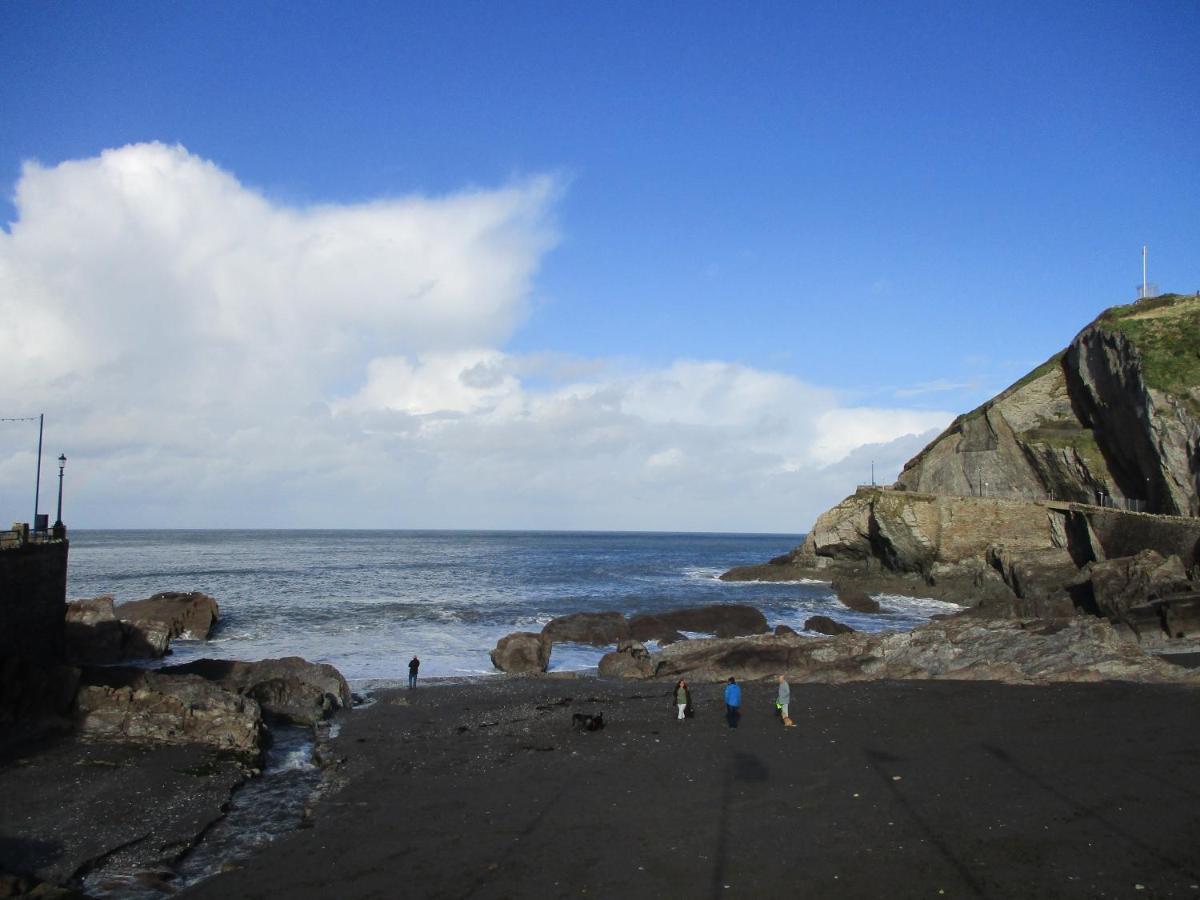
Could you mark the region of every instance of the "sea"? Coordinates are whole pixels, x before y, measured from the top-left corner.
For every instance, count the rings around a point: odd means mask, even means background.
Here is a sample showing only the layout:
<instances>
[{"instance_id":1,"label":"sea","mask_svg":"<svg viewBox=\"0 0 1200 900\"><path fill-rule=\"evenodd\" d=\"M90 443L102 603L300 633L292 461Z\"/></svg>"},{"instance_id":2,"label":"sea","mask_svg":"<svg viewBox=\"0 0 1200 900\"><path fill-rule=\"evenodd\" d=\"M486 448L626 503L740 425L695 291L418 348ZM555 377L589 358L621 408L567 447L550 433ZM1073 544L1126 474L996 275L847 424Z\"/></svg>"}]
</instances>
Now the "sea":
<instances>
[{"instance_id":1,"label":"sea","mask_svg":"<svg viewBox=\"0 0 1200 900\"><path fill-rule=\"evenodd\" d=\"M294 655L336 666L358 691L406 682L408 660L419 656L421 678L455 679L497 674L488 656L500 638L517 630L537 631L553 617L584 611L618 610L629 615L711 603L748 603L762 610L772 628L783 623L802 633L807 617L823 613L862 631L907 630L954 606L934 600L877 595L883 610L877 614L858 614L840 605L827 582L721 582L717 576L733 566L760 563L797 547L804 535L761 534L472 531L229 530L72 530L67 595L69 599L112 594L118 603L166 591L202 591L219 601L221 621L208 641L176 640L168 657L149 665L178 663L201 657L250 660ZM594 668L607 648L561 644L554 646L549 669L585 671Z\"/></svg>"}]
</instances>

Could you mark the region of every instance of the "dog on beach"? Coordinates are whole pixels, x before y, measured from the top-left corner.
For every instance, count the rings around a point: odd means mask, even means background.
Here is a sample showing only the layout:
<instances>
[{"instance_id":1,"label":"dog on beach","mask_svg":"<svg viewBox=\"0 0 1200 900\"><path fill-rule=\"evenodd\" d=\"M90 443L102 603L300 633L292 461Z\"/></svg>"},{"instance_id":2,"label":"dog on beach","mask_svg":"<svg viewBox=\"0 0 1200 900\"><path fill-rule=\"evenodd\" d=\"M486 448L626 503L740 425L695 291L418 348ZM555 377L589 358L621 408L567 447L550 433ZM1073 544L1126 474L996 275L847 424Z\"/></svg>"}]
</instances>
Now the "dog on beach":
<instances>
[{"instance_id":1,"label":"dog on beach","mask_svg":"<svg viewBox=\"0 0 1200 900\"><path fill-rule=\"evenodd\" d=\"M594 714L574 713L572 718L573 726L577 731L596 731L601 730L604 726L603 713Z\"/></svg>"}]
</instances>

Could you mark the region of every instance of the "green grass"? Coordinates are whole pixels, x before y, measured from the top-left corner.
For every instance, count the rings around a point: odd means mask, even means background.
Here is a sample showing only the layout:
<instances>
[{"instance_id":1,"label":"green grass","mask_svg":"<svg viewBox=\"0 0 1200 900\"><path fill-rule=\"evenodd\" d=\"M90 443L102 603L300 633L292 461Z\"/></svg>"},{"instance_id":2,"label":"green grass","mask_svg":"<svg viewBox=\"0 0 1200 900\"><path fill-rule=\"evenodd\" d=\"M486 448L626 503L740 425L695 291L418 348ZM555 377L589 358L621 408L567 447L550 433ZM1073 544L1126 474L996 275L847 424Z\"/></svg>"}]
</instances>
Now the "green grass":
<instances>
[{"instance_id":1,"label":"green grass","mask_svg":"<svg viewBox=\"0 0 1200 900\"><path fill-rule=\"evenodd\" d=\"M1134 304L1111 308L1100 317L1099 324L1108 331L1121 333L1137 350L1141 358L1144 380L1149 387L1185 399L1195 413L1200 405L1192 395L1200 385L1200 298L1170 294ZM1170 314L1154 317L1139 317L1143 314L1170 308Z\"/></svg>"}]
</instances>

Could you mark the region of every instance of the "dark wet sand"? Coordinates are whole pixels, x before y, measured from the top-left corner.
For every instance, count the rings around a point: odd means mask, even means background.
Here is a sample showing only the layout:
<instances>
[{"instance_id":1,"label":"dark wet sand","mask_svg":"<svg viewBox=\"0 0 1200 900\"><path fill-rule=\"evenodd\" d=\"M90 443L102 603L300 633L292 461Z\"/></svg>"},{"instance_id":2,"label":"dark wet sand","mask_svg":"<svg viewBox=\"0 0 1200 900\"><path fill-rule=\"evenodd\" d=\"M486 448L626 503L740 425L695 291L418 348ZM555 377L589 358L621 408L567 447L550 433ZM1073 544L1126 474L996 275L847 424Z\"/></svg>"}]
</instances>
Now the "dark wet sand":
<instances>
[{"instance_id":1,"label":"dark wet sand","mask_svg":"<svg viewBox=\"0 0 1200 900\"><path fill-rule=\"evenodd\" d=\"M697 719L675 722L666 686L591 680L506 679L381 693L377 705L347 714L336 747L345 785L317 807L313 826L283 837L251 860L184 893L189 898L579 897L1200 897L1200 695L1194 689L1116 684L1018 687L979 683L892 683L793 687L794 729L783 729L771 714L772 686L748 685L740 729L727 729L716 684L696 689ZM575 711L603 711L609 727L600 733L575 733L569 720ZM569 696L570 704L537 709Z\"/></svg>"}]
</instances>

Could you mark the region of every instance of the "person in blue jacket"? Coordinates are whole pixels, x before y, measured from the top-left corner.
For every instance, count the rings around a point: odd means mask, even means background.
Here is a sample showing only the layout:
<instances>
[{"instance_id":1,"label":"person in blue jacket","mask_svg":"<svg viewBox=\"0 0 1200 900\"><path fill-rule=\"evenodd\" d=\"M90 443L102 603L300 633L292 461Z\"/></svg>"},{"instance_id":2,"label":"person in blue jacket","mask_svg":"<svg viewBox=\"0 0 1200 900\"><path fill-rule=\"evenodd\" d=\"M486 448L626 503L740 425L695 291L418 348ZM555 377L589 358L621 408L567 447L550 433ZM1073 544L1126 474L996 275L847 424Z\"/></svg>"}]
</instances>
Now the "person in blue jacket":
<instances>
[{"instance_id":1,"label":"person in blue jacket","mask_svg":"<svg viewBox=\"0 0 1200 900\"><path fill-rule=\"evenodd\" d=\"M728 723L730 728L737 728L740 715L741 691L740 686L736 683L735 678L731 676L725 689L724 696L726 707L726 714Z\"/></svg>"}]
</instances>

